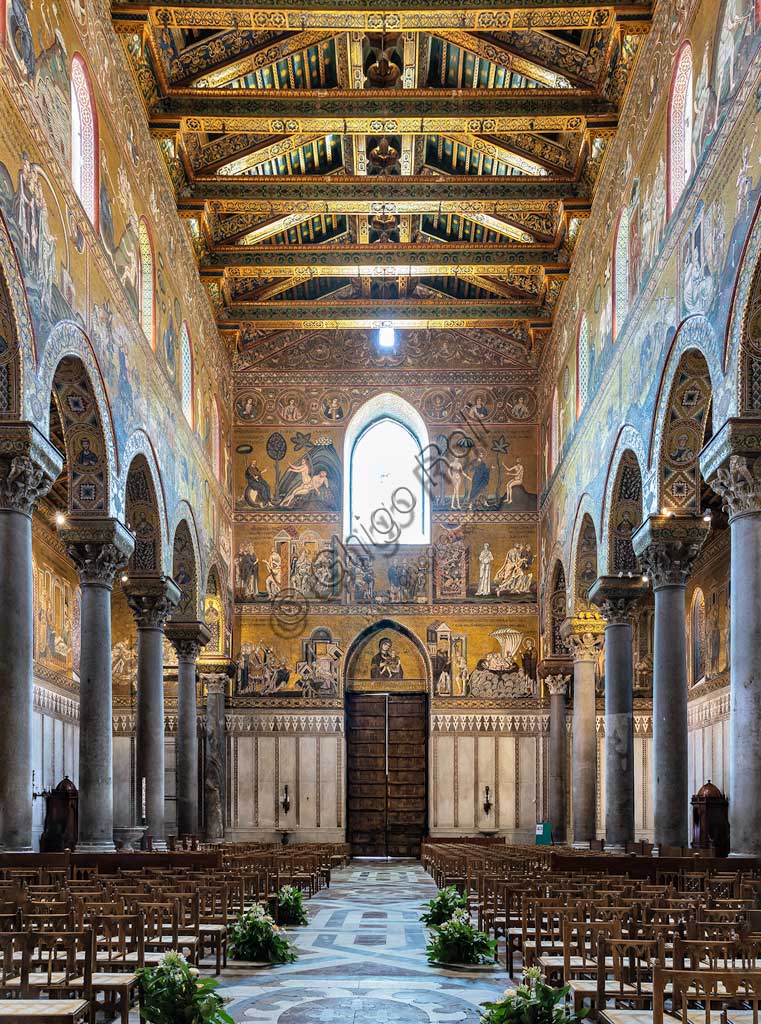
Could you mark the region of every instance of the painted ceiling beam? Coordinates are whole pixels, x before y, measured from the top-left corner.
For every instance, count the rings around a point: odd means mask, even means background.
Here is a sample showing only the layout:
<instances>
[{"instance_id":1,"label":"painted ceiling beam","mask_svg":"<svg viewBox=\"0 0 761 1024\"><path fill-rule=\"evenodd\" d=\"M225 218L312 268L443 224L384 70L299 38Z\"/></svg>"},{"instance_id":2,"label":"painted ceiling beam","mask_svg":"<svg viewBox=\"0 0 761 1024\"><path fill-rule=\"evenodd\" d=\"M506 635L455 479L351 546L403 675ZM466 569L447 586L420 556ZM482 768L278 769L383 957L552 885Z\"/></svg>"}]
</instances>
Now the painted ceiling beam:
<instances>
[{"instance_id":1,"label":"painted ceiling beam","mask_svg":"<svg viewBox=\"0 0 761 1024\"><path fill-rule=\"evenodd\" d=\"M150 113L151 128L197 131L285 134L308 131L345 134L390 133L431 134L448 131L480 133L555 131L583 131L589 123L616 123L617 105L591 90L553 89L460 90L446 89L375 90L236 90L172 89Z\"/></svg>"},{"instance_id":2,"label":"painted ceiling beam","mask_svg":"<svg viewBox=\"0 0 761 1024\"><path fill-rule=\"evenodd\" d=\"M190 28L233 28L257 30L296 31L319 28L358 32L435 31L446 28L484 32L529 29L542 30L609 28L617 21L635 22L651 20L653 4L650 0L634 0L601 6L598 0L527 0L511 0L502 4L486 3L482 0L453 0L429 4L424 0L396 0L391 11L371 0L310 0L308 6L294 4L289 0L271 0L266 7L245 6L238 0L176 0L168 5L165 0L113 0L112 17L116 22L149 16L159 25Z\"/></svg>"},{"instance_id":3,"label":"painted ceiling beam","mask_svg":"<svg viewBox=\"0 0 761 1024\"><path fill-rule=\"evenodd\" d=\"M272 216L296 212L294 203L304 204L303 209L318 213L366 213L383 212L408 214L445 211L443 203L452 203L446 212L461 213L476 212L508 215L515 209L546 201L563 202L572 200L582 208L591 203L591 192L584 182L547 177L511 176L459 176L361 177L271 176L256 175L196 178L178 198L178 205L185 210L199 209L206 202L214 202L217 209L232 212L238 208L242 211Z\"/></svg>"},{"instance_id":4,"label":"painted ceiling beam","mask_svg":"<svg viewBox=\"0 0 761 1024\"><path fill-rule=\"evenodd\" d=\"M301 300L250 302L235 302L219 312L219 325L223 329L242 323L256 323L258 327L289 328L305 327L315 329L372 328L388 323L398 327L460 327L478 325L503 326L505 320L521 320L536 323L551 323L550 310L534 302L494 300L466 300L450 298L443 302L413 296L402 300L372 299L344 299L339 301Z\"/></svg>"},{"instance_id":5,"label":"painted ceiling beam","mask_svg":"<svg viewBox=\"0 0 761 1024\"><path fill-rule=\"evenodd\" d=\"M172 86L193 83L202 88L216 88L223 87L238 79L269 67L281 60L301 52L309 47L329 39L335 34L331 30L324 29L297 33L275 42L268 41L258 46L253 46L242 54L235 54L211 63L188 76L180 82L172 78Z\"/></svg>"},{"instance_id":6,"label":"painted ceiling beam","mask_svg":"<svg viewBox=\"0 0 761 1024\"><path fill-rule=\"evenodd\" d=\"M567 87L570 79L558 69L552 68L493 41L467 32L454 30L442 30L434 33L446 41L509 72L513 72L536 81L549 88ZM589 83L578 83L583 86Z\"/></svg>"},{"instance_id":7,"label":"painted ceiling beam","mask_svg":"<svg viewBox=\"0 0 761 1024\"><path fill-rule=\"evenodd\" d=\"M232 269L236 277L282 276L300 268L308 269L321 276L391 276L395 273L437 275L484 273L498 275L513 272L536 272L545 265L558 269L568 266L566 256L550 247L531 247L516 245L440 242L422 245L412 243L391 245L326 244L289 246L265 245L216 249L206 254L201 263L201 272L216 274L225 269Z\"/></svg>"}]
</instances>

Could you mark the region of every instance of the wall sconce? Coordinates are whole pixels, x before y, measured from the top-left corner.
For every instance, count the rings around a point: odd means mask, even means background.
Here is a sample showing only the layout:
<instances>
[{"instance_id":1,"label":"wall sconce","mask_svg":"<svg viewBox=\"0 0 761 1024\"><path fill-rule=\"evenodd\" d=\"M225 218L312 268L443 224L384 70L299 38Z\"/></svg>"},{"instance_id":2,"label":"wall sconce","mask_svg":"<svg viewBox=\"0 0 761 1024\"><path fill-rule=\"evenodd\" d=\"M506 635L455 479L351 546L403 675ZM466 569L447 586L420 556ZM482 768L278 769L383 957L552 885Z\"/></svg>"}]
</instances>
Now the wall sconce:
<instances>
[{"instance_id":1,"label":"wall sconce","mask_svg":"<svg viewBox=\"0 0 761 1024\"><path fill-rule=\"evenodd\" d=\"M289 797L289 789L287 783L284 787L284 793L283 798L281 801L281 806L285 815L289 814L288 813L291 805Z\"/></svg>"},{"instance_id":2,"label":"wall sconce","mask_svg":"<svg viewBox=\"0 0 761 1024\"><path fill-rule=\"evenodd\" d=\"M490 787L486 785L484 793L484 798L483 809L486 815L489 815L492 808L493 804L490 799Z\"/></svg>"},{"instance_id":3,"label":"wall sconce","mask_svg":"<svg viewBox=\"0 0 761 1024\"><path fill-rule=\"evenodd\" d=\"M51 795L53 789L44 789L41 791L36 791L36 773L33 768L32 775L32 800L34 801L39 798L46 798Z\"/></svg>"}]
</instances>

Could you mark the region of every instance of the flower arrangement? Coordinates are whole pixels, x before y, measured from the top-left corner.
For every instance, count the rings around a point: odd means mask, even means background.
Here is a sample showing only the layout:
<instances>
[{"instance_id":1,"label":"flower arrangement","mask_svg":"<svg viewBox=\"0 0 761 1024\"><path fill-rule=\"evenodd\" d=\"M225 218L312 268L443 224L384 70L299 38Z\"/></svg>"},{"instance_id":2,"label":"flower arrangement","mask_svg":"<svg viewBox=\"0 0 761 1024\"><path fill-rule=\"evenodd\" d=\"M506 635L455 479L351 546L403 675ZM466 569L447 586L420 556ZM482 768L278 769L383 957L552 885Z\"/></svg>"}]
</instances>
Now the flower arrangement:
<instances>
[{"instance_id":1,"label":"flower arrangement","mask_svg":"<svg viewBox=\"0 0 761 1024\"><path fill-rule=\"evenodd\" d=\"M467 908L467 899L465 895L458 892L455 886L449 886L442 889L437 893L436 897L424 905L426 909L419 919L428 927L436 927L450 920L455 911Z\"/></svg>"},{"instance_id":2,"label":"flower arrangement","mask_svg":"<svg viewBox=\"0 0 761 1024\"><path fill-rule=\"evenodd\" d=\"M141 1002L140 1017L150 1024L234 1024L233 1020L223 1009L224 999L214 991L219 984L212 978L200 979L198 970L190 966L180 952L171 951L166 953L156 967L139 969L137 974L141 991Z\"/></svg>"},{"instance_id":3,"label":"flower arrangement","mask_svg":"<svg viewBox=\"0 0 761 1024\"><path fill-rule=\"evenodd\" d=\"M302 926L308 924L308 917L303 904L303 893L298 887L291 885L286 885L281 887L278 894L278 916L281 923L294 926Z\"/></svg>"},{"instance_id":4,"label":"flower arrangement","mask_svg":"<svg viewBox=\"0 0 761 1024\"><path fill-rule=\"evenodd\" d=\"M284 933L260 904L254 904L251 908L240 915L230 927L228 933L230 955L233 959L256 962L285 963L294 961L297 956L295 949Z\"/></svg>"},{"instance_id":5,"label":"flower arrangement","mask_svg":"<svg viewBox=\"0 0 761 1024\"><path fill-rule=\"evenodd\" d=\"M466 908L462 907L456 910L450 919L434 929L433 935L426 947L426 952L429 963L440 963L478 965L496 962L497 950L497 943L473 925Z\"/></svg>"},{"instance_id":6,"label":"flower arrangement","mask_svg":"<svg viewBox=\"0 0 761 1024\"><path fill-rule=\"evenodd\" d=\"M553 988L545 983L538 966L525 969L522 983L515 989L506 990L500 1002L483 1004L485 1011L481 1019L481 1024L579 1024L589 1011L584 1010L578 1015L567 1007L566 1002L569 987Z\"/></svg>"}]
</instances>

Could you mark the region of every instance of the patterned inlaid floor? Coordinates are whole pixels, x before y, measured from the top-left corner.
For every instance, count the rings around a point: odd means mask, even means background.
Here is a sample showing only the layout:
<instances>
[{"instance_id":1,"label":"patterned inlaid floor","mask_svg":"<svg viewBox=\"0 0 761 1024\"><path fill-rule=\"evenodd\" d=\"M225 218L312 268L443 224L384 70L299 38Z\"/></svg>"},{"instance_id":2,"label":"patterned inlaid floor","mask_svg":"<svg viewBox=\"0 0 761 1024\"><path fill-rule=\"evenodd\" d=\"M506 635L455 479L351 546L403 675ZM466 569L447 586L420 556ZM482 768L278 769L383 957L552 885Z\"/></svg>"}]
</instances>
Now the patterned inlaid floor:
<instances>
[{"instance_id":1,"label":"patterned inlaid floor","mask_svg":"<svg viewBox=\"0 0 761 1024\"><path fill-rule=\"evenodd\" d=\"M435 894L435 886L417 862L358 861L333 874L331 885L308 902L310 925L291 931L300 955L296 963L252 973L230 968L223 973L222 992L230 1001L226 1008L236 1021L260 1024L445 1024L474 1024L480 1019L479 1004L500 995L508 983L503 967L488 973L449 971L428 967L425 956L426 932L418 921L421 905Z\"/></svg>"}]
</instances>

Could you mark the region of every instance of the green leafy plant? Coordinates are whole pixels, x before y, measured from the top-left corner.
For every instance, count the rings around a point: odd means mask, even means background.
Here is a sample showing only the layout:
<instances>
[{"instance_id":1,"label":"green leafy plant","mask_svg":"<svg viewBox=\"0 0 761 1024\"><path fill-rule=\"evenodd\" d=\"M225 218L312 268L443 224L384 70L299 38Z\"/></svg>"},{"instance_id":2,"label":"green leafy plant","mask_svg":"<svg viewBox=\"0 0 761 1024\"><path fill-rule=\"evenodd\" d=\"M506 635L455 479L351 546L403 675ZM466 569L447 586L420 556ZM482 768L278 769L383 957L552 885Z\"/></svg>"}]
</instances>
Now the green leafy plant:
<instances>
[{"instance_id":1,"label":"green leafy plant","mask_svg":"<svg viewBox=\"0 0 761 1024\"><path fill-rule=\"evenodd\" d=\"M297 886L286 885L280 888L278 895L278 916L281 923L294 926L302 926L308 924L308 917L303 904L303 893Z\"/></svg>"},{"instance_id":2,"label":"green leafy plant","mask_svg":"<svg viewBox=\"0 0 761 1024\"><path fill-rule=\"evenodd\" d=\"M212 978L200 979L198 969L190 966L180 952L170 951L165 954L155 968L144 968L137 971L141 993L140 1017L151 1024L235 1024L223 1008L225 1000L215 991L219 983Z\"/></svg>"},{"instance_id":3,"label":"green leafy plant","mask_svg":"<svg viewBox=\"0 0 761 1024\"><path fill-rule=\"evenodd\" d=\"M426 948L427 959L431 963L469 964L475 965L493 963L496 959L497 943L473 925L465 908L457 909L450 919L434 929L433 934Z\"/></svg>"},{"instance_id":4,"label":"green leafy plant","mask_svg":"<svg viewBox=\"0 0 761 1024\"><path fill-rule=\"evenodd\" d=\"M297 956L295 949L287 937L261 905L255 903L251 908L238 917L228 930L228 937L230 954L233 959L256 962L285 963L294 961Z\"/></svg>"},{"instance_id":5,"label":"green leafy plant","mask_svg":"<svg viewBox=\"0 0 761 1024\"><path fill-rule=\"evenodd\" d=\"M569 990L567 986L558 989L545 984L538 966L525 969L522 984L515 989L506 990L502 999L497 1002L483 1004L485 1011L481 1019L482 1024L579 1024L589 1011L584 1010L578 1015L566 1006L566 998Z\"/></svg>"},{"instance_id":6,"label":"green leafy plant","mask_svg":"<svg viewBox=\"0 0 761 1024\"><path fill-rule=\"evenodd\" d=\"M457 910L467 908L467 899L465 895L459 893L455 886L449 886L440 890L434 899L424 905L426 909L419 919L429 927L435 927L449 921Z\"/></svg>"}]
</instances>

